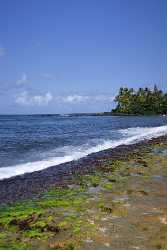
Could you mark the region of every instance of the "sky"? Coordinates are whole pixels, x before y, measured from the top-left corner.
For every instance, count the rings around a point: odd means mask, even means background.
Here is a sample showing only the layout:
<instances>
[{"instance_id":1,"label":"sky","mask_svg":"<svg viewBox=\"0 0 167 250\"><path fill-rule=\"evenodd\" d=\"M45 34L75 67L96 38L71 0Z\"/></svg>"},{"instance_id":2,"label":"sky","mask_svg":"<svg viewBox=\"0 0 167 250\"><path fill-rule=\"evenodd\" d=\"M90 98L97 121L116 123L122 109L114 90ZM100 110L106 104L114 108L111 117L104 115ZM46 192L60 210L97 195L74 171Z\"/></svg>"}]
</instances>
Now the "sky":
<instances>
[{"instance_id":1,"label":"sky","mask_svg":"<svg viewBox=\"0 0 167 250\"><path fill-rule=\"evenodd\" d=\"M114 106L113 100L121 85L135 88L147 86L151 88L155 83L163 90L167 92L167 0L64 0L0 0L0 114L62 113L83 112L95 112L110 111Z\"/></svg>"}]
</instances>

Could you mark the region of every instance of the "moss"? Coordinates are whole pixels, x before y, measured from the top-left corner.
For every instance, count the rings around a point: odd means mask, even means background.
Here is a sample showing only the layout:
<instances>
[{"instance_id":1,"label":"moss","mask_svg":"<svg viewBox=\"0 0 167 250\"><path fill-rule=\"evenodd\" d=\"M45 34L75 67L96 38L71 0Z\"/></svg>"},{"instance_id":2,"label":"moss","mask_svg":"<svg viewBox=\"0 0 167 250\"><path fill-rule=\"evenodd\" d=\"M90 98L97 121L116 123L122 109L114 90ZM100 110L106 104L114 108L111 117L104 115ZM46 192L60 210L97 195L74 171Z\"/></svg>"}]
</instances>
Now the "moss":
<instances>
[{"instance_id":1,"label":"moss","mask_svg":"<svg viewBox=\"0 0 167 250\"><path fill-rule=\"evenodd\" d=\"M48 221L46 220L40 220L36 222L37 223L32 224L32 228L38 228L42 229L46 228L47 224L48 226Z\"/></svg>"},{"instance_id":2,"label":"moss","mask_svg":"<svg viewBox=\"0 0 167 250\"><path fill-rule=\"evenodd\" d=\"M26 219L33 214L34 215L39 216L44 211L37 206L31 202L22 202L24 203L19 203L11 206L7 206L1 207L0 212L0 224L4 225L2 226L6 226L8 225L14 220L18 218L20 219L18 220L24 220Z\"/></svg>"},{"instance_id":3,"label":"moss","mask_svg":"<svg viewBox=\"0 0 167 250\"><path fill-rule=\"evenodd\" d=\"M99 184L101 179L100 176L96 175L95 176L93 175L89 177L90 184L94 187L97 187Z\"/></svg>"},{"instance_id":4,"label":"moss","mask_svg":"<svg viewBox=\"0 0 167 250\"><path fill-rule=\"evenodd\" d=\"M33 202L25 202L14 204L15 205L4 206L0 208L0 225L4 231L5 227L7 231L6 233L0 233L0 238L3 242L3 248L2 248L0 244L0 248L4 249L8 249L8 243L4 242L5 236L8 240L13 231L19 233L20 242L24 238L30 240L28 249L31 249L31 239L40 239L47 240L47 238L55 234L59 233L60 230L66 230L70 227L70 223L74 222L75 218L77 222L77 215L65 216L69 219L65 220L59 221L57 225L54 222L56 214L55 212L60 210L63 211L62 208L66 208L70 207L70 210L74 208L78 209L82 208L81 203L82 205L87 196L85 193L83 188L79 189L53 189L43 195L41 199ZM22 249L22 245L18 243L19 247L15 248L18 249ZM15 242L14 237L11 241ZM71 249L67 247L63 249ZM13 247L9 249L15 249Z\"/></svg>"},{"instance_id":5,"label":"moss","mask_svg":"<svg viewBox=\"0 0 167 250\"><path fill-rule=\"evenodd\" d=\"M69 221L64 221L66 220L59 222L58 225L59 228L65 230L63 229L67 229L71 226L70 225Z\"/></svg>"},{"instance_id":6,"label":"moss","mask_svg":"<svg viewBox=\"0 0 167 250\"><path fill-rule=\"evenodd\" d=\"M69 222L73 222L79 217L75 214L70 214L72 215L68 215L66 218L67 221Z\"/></svg>"},{"instance_id":7,"label":"moss","mask_svg":"<svg viewBox=\"0 0 167 250\"><path fill-rule=\"evenodd\" d=\"M43 208L47 208L60 207L67 207L71 205L71 201L65 200L60 200L51 199L47 200L44 200L39 202L38 204Z\"/></svg>"},{"instance_id":8,"label":"moss","mask_svg":"<svg viewBox=\"0 0 167 250\"><path fill-rule=\"evenodd\" d=\"M41 238L43 235L39 229L31 229L33 230L26 231L24 234L25 237L32 238Z\"/></svg>"},{"instance_id":9,"label":"moss","mask_svg":"<svg viewBox=\"0 0 167 250\"><path fill-rule=\"evenodd\" d=\"M38 205L45 209L47 208L62 207L76 206L81 204L86 197L85 193L85 189L82 188L78 189L62 189L56 188L58 189L51 190L51 191L44 194L42 199L38 202Z\"/></svg>"},{"instance_id":10,"label":"moss","mask_svg":"<svg viewBox=\"0 0 167 250\"><path fill-rule=\"evenodd\" d=\"M113 175L109 175L105 177L107 178L107 180L114 183L115 182L119 179L115 176Z\"/></svg>"},{"instance_id":11,"label":"moss","mask_svg":"<svg viewBox=\"0 0 167 250\"><path fill-rule=\"evenodd\" d=\"M78 225L76 225L73 230L73 233L78 235L79 234L81 233L81 227Z\"/></svg>"},{"instance_id":12,"label":"moss","mask_svg":"<svg viewBox=\"0 0 167 250\"><path fill-rule=\"evenodd\" d=\"M88 187L88 181L86 177L85 176L77 175L75 177L75 183L80 186L82 186L80 187L84 189Z\"/></svg>"},{"instance_id":13,"label":"moss","mask_svg":"<svg viewBox=\"0 0 167 250\"><path fill-rule=\"evenodd\" d=\"M113 189L113 184L111 183L106 183L102 186L106 189L109 190Z\"/></svg>"},{"instance_id":14,"label":"moss","mask_svg":"<svg viewBox=\"0 0 167 250\"><path fill-rule=\"evenodd\" d=\"M16 241L11 243L10 242L6 242L5 244L5 242L1 244L1 241L0 244L0 250L26 250L28 249L25 243ZM35 250L36 249L30 248L31 249Z\"/></svg>"},{"instance_id":15,"label":"moss","mask_svg":"<svg viewBox=\"0 0 167 250\"><path fill-rule=\"evenodd\" d=\"M0 232L0 240L7 238L7 233L5 232Z\"/></svg>"},{"instance_id":16,"label":"moss","mask_svg":"<svg viewBox=\"0 0 167 250\"><path fill-rule=\"evenodd\" d=\"M75 236L79 237L81 240L81 238L85 238L87 236L95 235L94 234L96 231L96 226L93 224L92 224L86 220L80 219L76 221L73 225L73 229L72 229Z\"/></svg>"},{"instance_id":17,"label":"moss","mask_svg":"<svg viewBox=\"0 0 167 250\"><path fill-rule=\"evenodd\" d=\"M165 173L166 165L166 160L165 156L159 156L151 154L144 155L143 158L144 164L147 163L147 168L142 166L143 176L134 176L140 169L140 164L136 163L141 156L139 154L132 157L134 158L121 161L104 160L99 171L83 176L77 176L74 185L69 186L69 188L53 188L41 195L40 199L32 201L22 202L8 206L4 206L0 208L0 249L25 250L33 250L40 249L49 250L61 249L65 250L76 249L80 249L81 244L84 244L84 240L89 238L96 243L102 240L98 230L99 226L104 227L104 220L107 231L111 225L110 220L113 215L119 217L118 226L122 218L125 222L131 202L135 202L135 198L140 199L144 202L146 195L150 195L151 191L150 192L149 182L144 182L151 180L153 185L153 180L152 176ZM146 187L149 190L149 192L144 191ZM98 190L95 192L90 192L90 190ZM125 199L128 195L129 202ZM90 188L93 186L98 188ZM157 168L159 172L157 173Z\"/></svg>"}]
</instances>

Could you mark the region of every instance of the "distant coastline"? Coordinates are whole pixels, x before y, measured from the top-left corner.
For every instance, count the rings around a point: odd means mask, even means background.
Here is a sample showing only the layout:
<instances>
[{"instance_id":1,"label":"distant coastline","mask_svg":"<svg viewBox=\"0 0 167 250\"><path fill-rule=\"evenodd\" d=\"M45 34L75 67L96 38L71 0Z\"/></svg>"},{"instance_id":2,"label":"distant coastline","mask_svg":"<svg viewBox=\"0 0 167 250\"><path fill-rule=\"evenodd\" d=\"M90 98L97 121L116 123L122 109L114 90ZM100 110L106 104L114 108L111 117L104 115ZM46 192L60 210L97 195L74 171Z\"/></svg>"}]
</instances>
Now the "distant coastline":
<instances>
[{"instance_id":1,"label":"distant coastline","mask_svg":"<svg viewBox=\"0 0 167 250\"><path fill-rule=\"evenodd\" d=\"M141 88L134 90L133 88L123 87L120 88L118 93L115 97L114 102L116 103L116 107L114 108L110 111L96 112L71 113L57 114L59 113L51 114L11 114L11 116L19 115L26 116L32 116L34 115L42 117L56 116L59 117L70 117L93 116L146 116L166 116L167 114L167 93L166 93L161 90L160 90L155 84L153 89L147 88L149 87ZM10 116L10 114L0 114L2 116Z\"/></svg>"},{"instance_id":2,"label":"distant coastline","mask_svg":"<svg viewBox=\"0 0 167 250\"><path fill-rule=\"evenodd\" d=\"M128 117L135 116L167 116L166 114L134 114L136 113L132 114L134 113L129 114L121 112L114 112L110 111L112 112L105 112L89 113L77 113L67 114L66 116L80 117L83 116L124 116Z\"/></svg>"},{"instance_id":3,"label":"distant coastline","mask_svg":"<svg viewBox=\"0 0 167 250\"><path fill-rule=\"evenodd\" d=\"M56 114L58 113L52 114L0 114L0 116L33 116L46 117L50 117L54 116L59 117L74 117L91 116L124 116L128 117L135 116L167 116L167 114L136 114L130 113L132 114L117 112L109 112L105 111L103 112L99 112L89 113L83 112L85 113L78 113Z\"/></svg>"}]
</instances>

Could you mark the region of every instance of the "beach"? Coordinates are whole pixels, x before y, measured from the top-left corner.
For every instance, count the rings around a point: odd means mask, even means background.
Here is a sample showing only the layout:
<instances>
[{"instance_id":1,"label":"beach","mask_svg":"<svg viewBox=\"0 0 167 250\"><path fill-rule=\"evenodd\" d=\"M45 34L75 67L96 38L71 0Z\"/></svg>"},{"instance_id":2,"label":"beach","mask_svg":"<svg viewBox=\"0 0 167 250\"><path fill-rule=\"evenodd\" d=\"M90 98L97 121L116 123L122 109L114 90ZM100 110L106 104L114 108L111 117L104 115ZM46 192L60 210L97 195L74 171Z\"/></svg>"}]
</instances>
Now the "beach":
<instances>
[{"instance_id":1,"label":"beach","mask_svg":"<svg viewBox=\"0 0 167 250\"><path fill-rule=\"evenodd\" d=\"M166 167L167 157L167 135L149 140L144 140L138 143L130 145L122 145L115 148L92 154L79 160L66 163L37 172L25 174L0 181L0 199L1 203L0 218L0 249L97 249L101 250L110 249L118 250L125 249L143 249L147 250L160 249L166 249L167 211L167 171Z\"/></svg>"},{"instance_id":2,"label":"beach","mask_svg":"<svg viewBox=\"0 0 167 250\"><path fill-rule=\"evenodd\" d=\"M6 203L10 203L30 198L37 197L40 193L48 190L53 187L65 186L73 182L73 178L77 175L84 175L95 171L101 168L101 166L105 160L121 160L135 154L135 150L141 148L146 147L151 144L155 144L159 143L164 140L167 141L167 136L162 136L162 137L145 140L135 144L129 145L121 145L115 148L93 153L86 157L82 158L78 160L65 163L45 169L41 171L32 172L2 180L0 180L0 204Z\"/></svg>"},{"instance_id":3,"label":"beach","mask_svg":"<svg viewBox=\"0 0 167 250\"><path fill-rule=\"evenodd\" d=\"M167 16L167 1L130 1L99 1L24 1L16 0L14 1L1 1L0 16L0 148L0 250L167 250L167 101L166 66L167 34L166 30Z\"/></svg>"}]
</instances>

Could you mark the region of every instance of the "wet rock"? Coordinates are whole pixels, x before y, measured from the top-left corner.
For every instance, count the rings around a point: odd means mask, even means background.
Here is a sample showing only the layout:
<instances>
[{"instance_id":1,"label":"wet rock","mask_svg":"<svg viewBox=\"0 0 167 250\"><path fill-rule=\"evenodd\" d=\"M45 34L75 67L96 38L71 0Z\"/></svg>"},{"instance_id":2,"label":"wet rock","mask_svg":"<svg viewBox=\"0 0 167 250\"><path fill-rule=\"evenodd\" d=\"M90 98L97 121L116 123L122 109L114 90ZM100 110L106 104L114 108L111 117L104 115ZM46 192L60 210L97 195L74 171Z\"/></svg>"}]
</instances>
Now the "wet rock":
<instances>
[{"instance_id":1,"label":"wet rock","mask_svg":"<svg viewBox=\"0 0 167 250\"><path fill-rule=\"evenodd\" d=\"M48 225L46 226L46 230L51 232L58 233L60 232L60 228L58 226Z\"/></svg>"},{"instance_id":2,"label":"wet rock","mask_svg":"<svg viewBox=\"0 0 167 250\"><path fill-rule=\"evenodd\" d=\"M30 223L37 221L40 215L34 214L32 214L32 215L28 217L25 219L15 219L11 220L9 224L12 225L18 226L20 230L25 230L23 231L28 230L31 228Z\"/></svg>"},{"instance_id":3,"label":"wet rock","mask_svg":"<svg viewBox=\"0 0 167 250\"><path fill-rule=\"evenodd\" d=\"M103 162L106 160L114 161L128 159L134 155L141 155L143 150L149 151L148 145L152 145L157 144L163 141L167 141L167 136L162 136L151 140L147 140L131 145L122 145L115 148L106 150L96 153L87 156L79 160L61 164L57 166L49 167L49 168L31 173L27 173L23 175L9 178L0 181L0 204L4 204L11 203L22 200L30 199L38 197L40 193L49 190L51 187L66 186L72 182L74 175L79 174L83 175L94 172L96 170L101 169ZM145 167L147 167L147 163L139 158L139 162ZM112 166L110 165L108 170L106 166L104 170L108 171L112 170Z\"/></svg>"}]
</instances>

